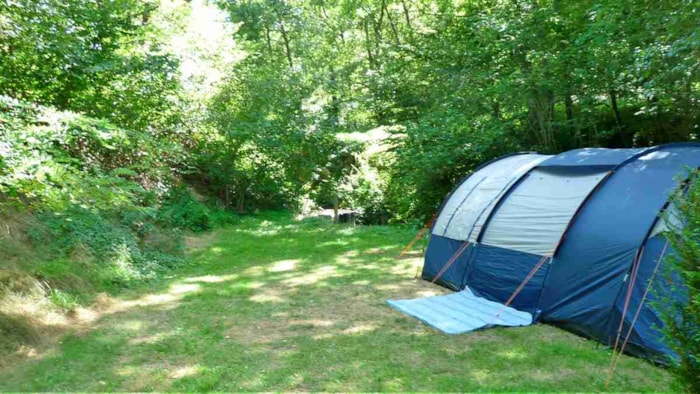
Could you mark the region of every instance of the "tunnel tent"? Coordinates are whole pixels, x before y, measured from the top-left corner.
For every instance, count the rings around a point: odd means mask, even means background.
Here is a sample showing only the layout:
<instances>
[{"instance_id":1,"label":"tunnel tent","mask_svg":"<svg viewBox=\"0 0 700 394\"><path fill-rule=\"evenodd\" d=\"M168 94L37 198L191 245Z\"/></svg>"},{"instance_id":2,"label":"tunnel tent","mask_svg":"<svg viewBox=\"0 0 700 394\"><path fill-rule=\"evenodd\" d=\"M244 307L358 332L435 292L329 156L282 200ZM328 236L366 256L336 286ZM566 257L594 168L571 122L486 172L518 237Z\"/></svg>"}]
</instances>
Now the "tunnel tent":
<instances>
[{"instance_id":1,"label":"tunnel tent","mask_svg":"<svg viewBox=\"0 0 700 394\"><path fill-rule=\"evenodd\" d=\"M530 314L530 322L551 323L611 345L621 324L624 332L632 326L628 349L631 353L658 360L673 353L664 345L657 328L662 323L651 302L643 297L658 261L671 252L663 234L666 229L679 227L669 196L678 186L677 180L687 169L700 167L700 143L678 143L638 149L584 148L549 156L532 153L515 154L487 163L465 178L444 201L431 232L421 278L468 294L458 297L438 296L425 299L389 301L391 306L437 327L450 327L448 332L457 333L497 325L525 325L521 312ZM503 317L518 315L518 319L511 321Z\"/></svg>"}]
</instances>

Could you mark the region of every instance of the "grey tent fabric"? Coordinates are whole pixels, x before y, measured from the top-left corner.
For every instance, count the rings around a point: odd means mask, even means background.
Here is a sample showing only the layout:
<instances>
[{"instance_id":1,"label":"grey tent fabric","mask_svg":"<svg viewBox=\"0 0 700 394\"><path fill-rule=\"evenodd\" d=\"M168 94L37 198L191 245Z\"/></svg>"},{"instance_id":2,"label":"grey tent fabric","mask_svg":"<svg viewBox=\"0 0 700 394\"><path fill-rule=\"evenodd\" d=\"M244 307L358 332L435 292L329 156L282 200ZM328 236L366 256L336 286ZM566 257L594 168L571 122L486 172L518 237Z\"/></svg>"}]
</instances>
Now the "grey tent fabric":
<instances>
[{"instance_id":1,"label":"grey tent fabric","mask_svg":"<svg viewBox=\"0 0 700 394\"><path fill-rule=\"evenodd\" d=\"M499 198L517 179L536 165L551 156L534 154L523 154L505 158L489 165L479 170L463 182L454 192L443 208L433 228L433 233L442 236L457 240L475 240L486 218ZM463 203L468 200L468 204Z\"/></svg>"},{"instance_id":2,"label":"grey tent fabric","mask_svg":"<svg viewBox=\"0 0 700 394\"><path fill-rule=\"evenodd\" d=\"M573 215L586 197L607 173L605 172L596 172L580 174L542 169L535 169L511 192L494 214L482 239L483 244L539 255L551 255Z\"/></svg>"},{"instance_id":3,"label":"grey tent fabric","mask_svg":"<svg viewBox=\"0 0 700 394\"><path fill-rule=\"evenodd\" d=\"M652 238L666 231L671 230L677 230L683 228L683 223L680 214L676 205L674 204L670 204L665 211L661 213L654 226L648 238Z\"/></svg>"}]
</instances>

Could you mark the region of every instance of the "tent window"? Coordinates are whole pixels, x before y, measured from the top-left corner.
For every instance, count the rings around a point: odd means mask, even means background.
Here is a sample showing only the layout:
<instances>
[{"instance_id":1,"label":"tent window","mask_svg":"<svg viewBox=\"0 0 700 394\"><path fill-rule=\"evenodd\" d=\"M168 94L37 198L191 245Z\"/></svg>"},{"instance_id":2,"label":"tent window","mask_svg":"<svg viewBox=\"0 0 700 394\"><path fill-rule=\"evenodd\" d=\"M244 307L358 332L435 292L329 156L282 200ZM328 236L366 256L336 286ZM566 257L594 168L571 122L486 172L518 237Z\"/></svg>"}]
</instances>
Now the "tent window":
<instances>
[{"instance_id":1,"label":"tent window","mask_svg":"<svg viewBox=\"0 0 700 394\"><path fill-rule=\"evenodd\" d=\"M684 226L682 218L680 213L676 204L672 203L664 210L660 213L660 217L656 221L654 226L648 238L652 238L667 231L671 230L675 230L682 229Z\"/></svg>"},{"instance_id":2,"label":"tent window","mask_svg":"<svg viewBox=\"0 0 700 394\"><path fill-rule=\"evenodd\" d=\"M457 240L466 240L471 233L474 238L488 214L500 195L523 174L540 162L548 158L549 156L533 154L524 154L504 158L485 167L470 177L455 190L443 208L434 226L433 234L443 236Z\"/></svg>"},{"instance_id":3,"label":"tent window","mask_svg":"<svg viewBox=\"0 0 700 394\"><path fill-rule=\"evenodd\" d=\"M482 243L494 246L540 255L551 254L571 219L582 202L604 176L606 172L584 173L585 174L536 169L507 196L492 218L485 231Z\"/></svg>"}]
</instances>

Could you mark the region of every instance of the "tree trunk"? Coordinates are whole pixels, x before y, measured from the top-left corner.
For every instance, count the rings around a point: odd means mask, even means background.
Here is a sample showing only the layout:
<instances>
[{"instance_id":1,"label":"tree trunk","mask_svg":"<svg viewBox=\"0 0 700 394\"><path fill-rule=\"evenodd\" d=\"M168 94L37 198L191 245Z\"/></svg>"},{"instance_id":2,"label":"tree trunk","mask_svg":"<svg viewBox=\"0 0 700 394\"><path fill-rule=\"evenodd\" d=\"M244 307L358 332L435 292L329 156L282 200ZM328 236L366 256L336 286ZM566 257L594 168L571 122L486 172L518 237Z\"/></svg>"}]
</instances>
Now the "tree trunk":
<instances>
[{"instance_id":1,"label":"tree trunk","mask_svg":"<svg viewBox=\"0 0 700 394\"><path fill-rule=\"evenodd\" d=\"M288 33L285 28L283 23L280 26L280 32L281 32L284 43L286 56L289 64L289 68L293 68L293 63L292 56L290 48L290 43L288 35Z\"/></svg>"},{"instance_id":2,"label":"tree trunk","mask_svg":"<svg viewBox=\"0 0 700 394\"><path fill-rule=\"evenodd\" d=\"M266 41L268 49L270 55L272 55L272 48L270 34L269 28L266 26L265 25Z\"/></svg>"},{"instance_id":3,"label":"tree trunk","mask_svg":"<svg viewBox=\"0 0 700 394\"><path fill-rule=\"evenodd\" d=\"M373 67L374 65L374 61L371 48L371 44L369 36L369 32L367 19L365 18L363 21L363 29L365 34L366 52L367 50L368 59L370 66Z\"/></svg>"},{"instance_id":4,"label":"tree trunk","mask_svg":"<svg viewBox=\"0 0 700 394\"><path fill-rule=\"evenodd\" d=\"M617 127L620 128L622 127L622 121L618 106L616 90L612 88L609 92L610 97L611 101L611 106L614 114Z\"/></svg>"},{"instance_id":5,"label":"tree trunk","mask_svg":"<svg viewBox=\"0 0 700 394\"><path fill-rule=\"evenodd\" d=\"M387 16L387 20L389 21L389 24L393 34L395 43L397 45L401 45L400 41L396 26L390 12L389 11L386 7L386 4L382 3L382 7L383 6Z\"/></svg>"},{"instance_id":6,"label":"tree trunk","mask_svg":"<svg viewBox=\"0 0 700 394\"><path fill-rule=\"evenodd\" d=\"M633 146L634 142L632 136L628 134L624 125L619 109L617 99L617 93L615 89L610 89L609 92L611 106L614 116L618 133L623 147L629 147Z\"/></svg>"},{"instance_id":7,"label":"tree trunk","mask_svg":"<svg viewBox=\"0 0 700 394\"><path fill-rule=\"evenodd\" d=\"M567 93L565 96L565 104L566 118L568 122L574 121L573 120L573 101L571 95Z\"/></svg>"},{"instance_id":8,"label":"tree trunk","mask_svg":"<svg viewBox=\"0 0 700 394\"><path fill-rule=\"evenodd\" d=\"M381 31L383 23L384 12L384 8L385 0L382 0L382 2L380 6L380 16L378 21L374 26L375 35L376 37L375 48L379 49L378 48L379 45L382 40L382 33ZM372 16L373 20L375 19Z\"/></svg>"},{"instance_id":9,"label":"tree trunk","mask_svg":"<svg viewBox=\"0 0 700 394\"><path fill-rule=\"evenodd\" d=\"M336 224L339 222L339 199L337 196L334 198L333 207L334 212L333 217L333 223Z\"/></svg>"},{"instance_id":10,"label":"tree trunk","mask_svg":"<svg viewBox=\"0 0 700 394\"><path fill-rule=\"evenodd\" d=\"M404 17L407 25L409 29L409 35L412 35L412 28L410 16L408 6L407 8L406 2L407 1L403 0L401 2L404 13Z\"/></svg>"},{"instance_id":11,"label":"tree trunk","mask_svg":"<svg viewBox=\"0 0 700 394\"><path fill-rule=\"evenodd\" d=\"M528 121L530 128L537 138L538 142L546 151L550 152L556 150L556 143L554 136L552 124L553 117L554 93L547 89L540 89L534 88L531 94L529 106Z\"/></svg>"}]
</instances>

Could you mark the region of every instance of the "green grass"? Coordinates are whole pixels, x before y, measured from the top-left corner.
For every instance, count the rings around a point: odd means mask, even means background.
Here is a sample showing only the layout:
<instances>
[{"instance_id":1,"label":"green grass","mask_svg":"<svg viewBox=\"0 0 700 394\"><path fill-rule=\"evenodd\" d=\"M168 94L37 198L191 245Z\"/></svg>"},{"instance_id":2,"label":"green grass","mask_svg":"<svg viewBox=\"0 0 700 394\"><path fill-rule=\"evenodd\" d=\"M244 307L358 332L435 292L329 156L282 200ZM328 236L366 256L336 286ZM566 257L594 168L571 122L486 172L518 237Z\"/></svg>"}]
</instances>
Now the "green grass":
<instances>
[{"instance_id":1,"label":"green grass","mask_svg":"<svg viewBox=\"0 0 700 394\"><path fill-rule=\"evenodd\" d=\"M415 233L412 229L400 227L338 227L315 220L297 222L277 213L262 217L245 219L238 225L201 236L187 266L174 271L170 278L126 291L118 302L104 308L102 316L90 327L65 338L60 343L0 372L0 391L205 391L264 391L287 390L334 391L474 391L478 390L569 391L604 391L611 350L551 326L539 325L522 328L496 328L464 335L447 336L387 307L384 300L444 292L441 288L413 279L418 258L398 259L394 258ZM618 391L670 391L672 380L667 372L639 359L624 357L609 388Z\"/></svg>"}]
</instances>

